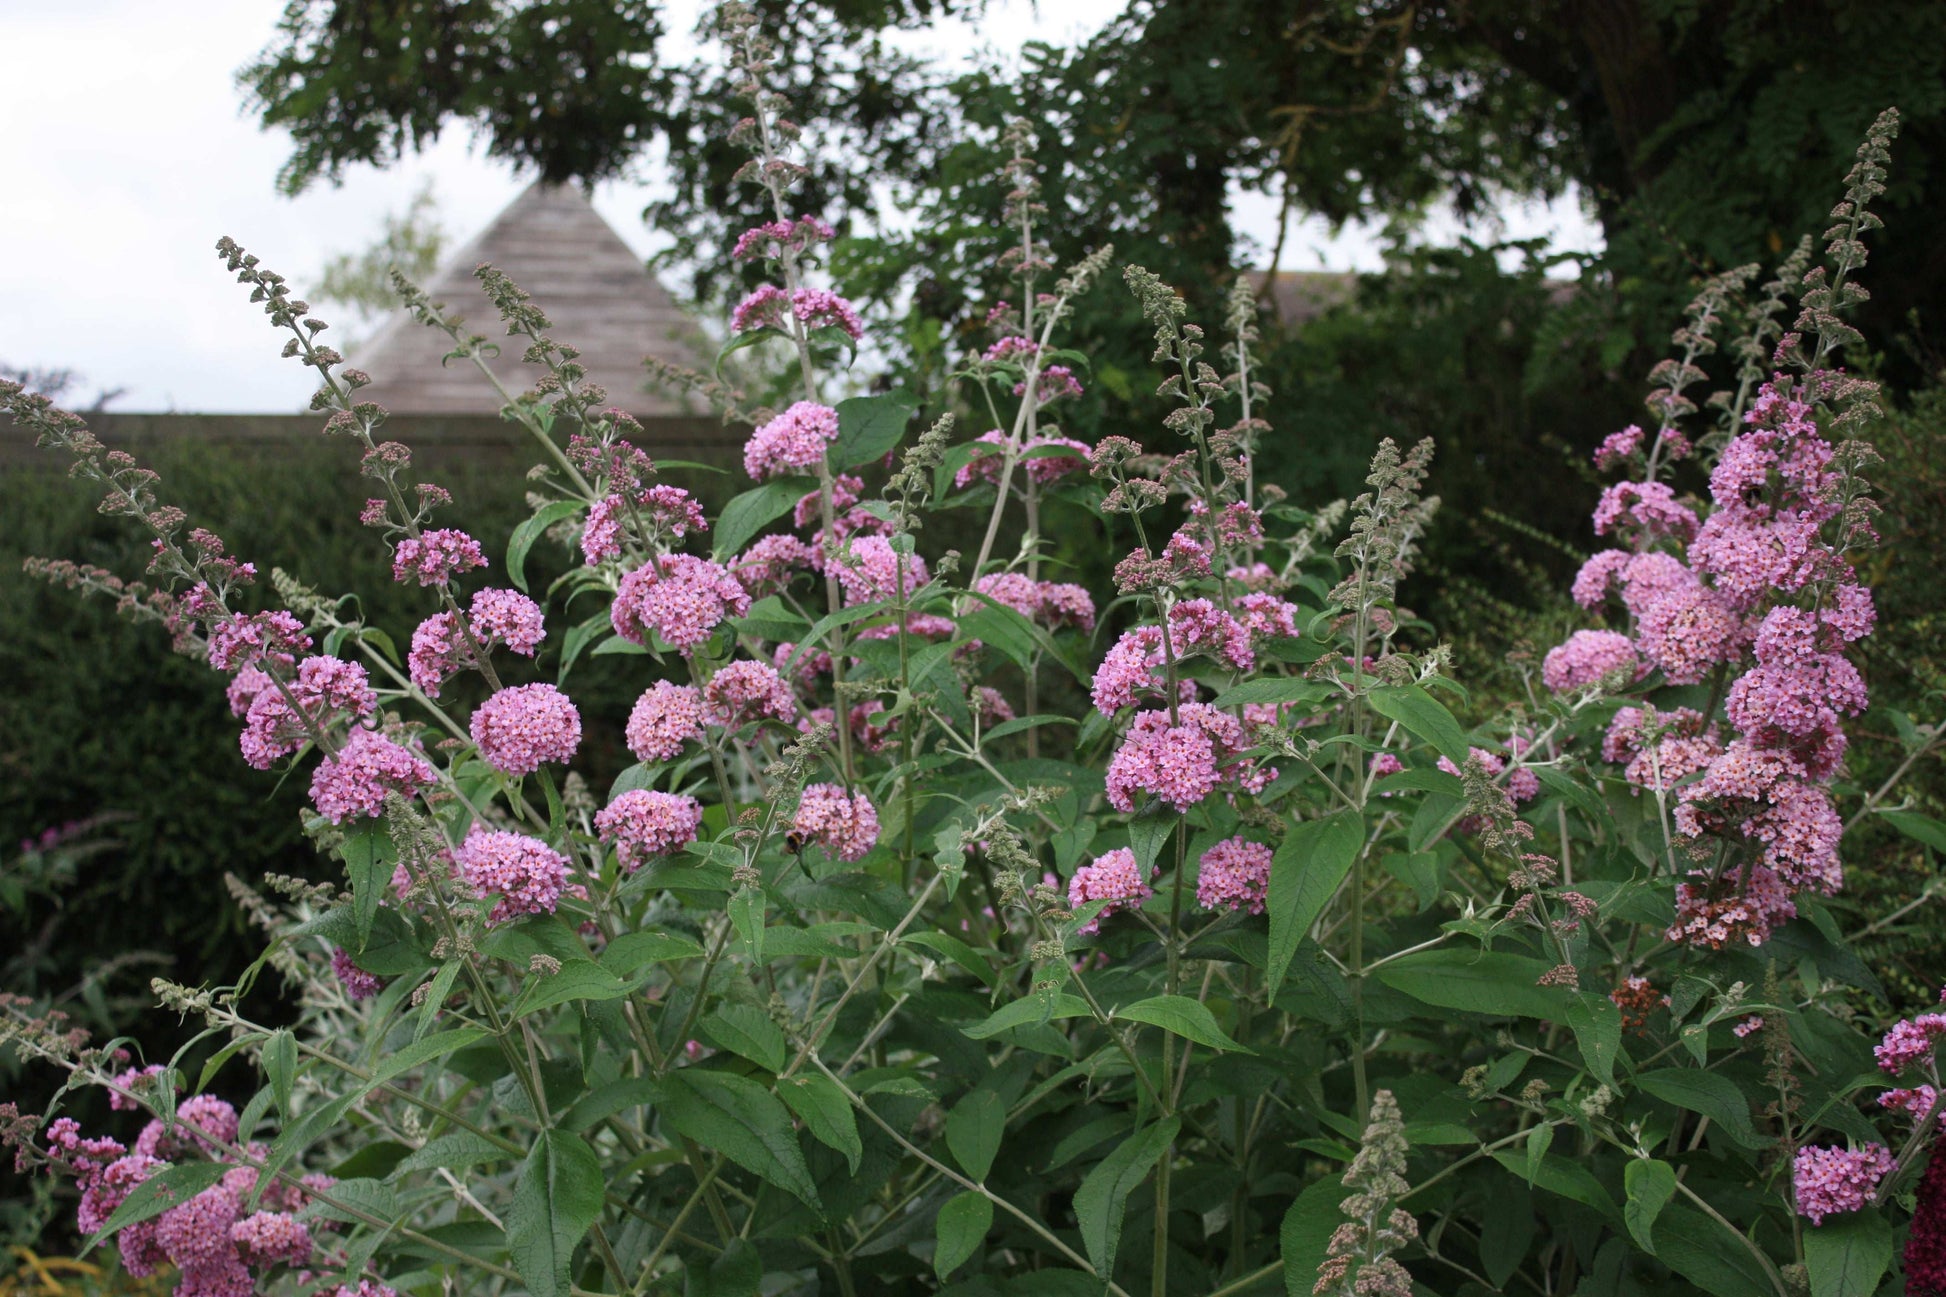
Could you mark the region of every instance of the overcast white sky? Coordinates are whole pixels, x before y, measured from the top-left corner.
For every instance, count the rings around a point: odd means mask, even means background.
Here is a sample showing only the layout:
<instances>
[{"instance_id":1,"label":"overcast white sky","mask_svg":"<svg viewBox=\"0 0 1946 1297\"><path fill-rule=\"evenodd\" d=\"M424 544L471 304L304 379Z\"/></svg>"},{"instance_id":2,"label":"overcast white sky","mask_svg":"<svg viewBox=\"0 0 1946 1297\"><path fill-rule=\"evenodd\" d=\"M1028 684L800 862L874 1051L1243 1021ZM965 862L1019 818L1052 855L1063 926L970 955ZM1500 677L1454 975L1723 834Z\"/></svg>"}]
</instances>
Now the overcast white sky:
<instances>
[{"instance_id":1,"label":"overcast white sky","mask_svg":"<svg viewBox=\"0 0 1946 1297\"><path fill-rule=\"evenodd\" d=\"M0 127L9 176L0 187L0 362L78 369L91 388L126 387L115 410L290 411L301 409L312 386L213 254L216 237L230 233L303 291L329 256L369 244L386 213L402 210L429 179L452 247L477 233L527 182L472 150L466 129L449 130L434 149L388 170L359 167L336 189L320 186L293 200L278 195L273 180L289 149L286 137L259 131L244 115L232 75L269 41L283 0L0 0ZM1011 53L1030 39L1062 41L1093 31L1123 6L1120 0L996 0L977 31L960 25L919 36L913 43L952 58L985 43ZM1370 231L1349 228L1336 237L1315 221L1293 229L1282 260L1285 269L1376 269L1379 253ZM1561 249L1597 247L1599 234L1573 202L1503 213L1509 235L1549 235ZM630 245L645 256L657 246L656 234L639 223L647 189L617 182L600 188L595 204ZM1237 196L1240 226L1267 246L1275 235L1276 207L1268 198ZM692 16L700 0L677 0L676 10Z\"/></svg>"}]
</instances>

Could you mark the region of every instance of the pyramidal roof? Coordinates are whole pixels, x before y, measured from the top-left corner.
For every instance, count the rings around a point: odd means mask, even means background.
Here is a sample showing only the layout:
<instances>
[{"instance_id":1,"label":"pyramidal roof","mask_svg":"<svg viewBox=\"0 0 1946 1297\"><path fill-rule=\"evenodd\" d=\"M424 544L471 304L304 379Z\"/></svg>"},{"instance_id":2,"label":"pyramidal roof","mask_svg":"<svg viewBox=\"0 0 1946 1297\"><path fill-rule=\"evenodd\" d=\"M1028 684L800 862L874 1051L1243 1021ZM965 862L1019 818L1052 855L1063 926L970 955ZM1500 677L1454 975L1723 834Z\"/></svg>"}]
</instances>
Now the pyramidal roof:
<instances>
[{"instance_id":1,"label":"pyramidal roof","mask_svg":"<svg viewBox=\"0 0 1946 1297\"><path fill-rule=\"evenodd\" d=\"M650 355L696 367L702 335L675 304L669 294L576 187L535 182L498 215L486 230L455 253L424 287L433 300L464 319L467 329L501 345L500 357L489 362L510 392L524 391L540 376L540 368L521 362L525 340L510 339L472 271L481 263L493 264L529 294L551 321L550 338L578 349L591 381L607 389L609 402L643 418L688 413L675 399L644 392L643 357ZM498 394L473 365L441 361L453 346L445 333L420 324L402 310L394 313L371 339L356 348L352 363L372 375L373 383L358 394L398 414L496 414L501 406Z\"/></svg>"}]
</instances>

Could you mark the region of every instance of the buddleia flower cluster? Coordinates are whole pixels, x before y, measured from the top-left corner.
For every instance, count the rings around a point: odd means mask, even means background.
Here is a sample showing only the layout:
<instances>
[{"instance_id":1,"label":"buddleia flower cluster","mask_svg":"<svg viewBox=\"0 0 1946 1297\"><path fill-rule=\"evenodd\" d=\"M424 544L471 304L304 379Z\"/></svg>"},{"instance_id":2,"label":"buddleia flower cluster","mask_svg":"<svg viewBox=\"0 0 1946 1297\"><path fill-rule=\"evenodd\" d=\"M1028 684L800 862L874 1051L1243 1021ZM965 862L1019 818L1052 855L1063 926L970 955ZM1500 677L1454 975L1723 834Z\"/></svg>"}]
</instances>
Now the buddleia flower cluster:
<instances>
[{"instance_id":1,"label":"buddleia flower cluster","mask_svg":"<svg viewBox=\"0 0 1946 1297\"><path fill-rule=\"evenodd\" d=\"M1697 409L1684 392L1706 377L1697 361L1717 348L1712 333L1750 269L1718 278L1699 296L1676 340L1684 355L1658 366L1649 407L1661 420L1653 433L1634 426L1608 437L1596 453L1597 465L1632 469L1632 476L1606 489L1594 514L1595 531L1617 545L1591 557L1574 580L1573 596L1585 609L1609 614L1611 628L1577 631L1545 657L1542 679L1556 693L1702 685L1708 689L1705 707L1660 706L1646 697L1615 712L1602 748L1630 785L1672 803L1673 846L1692 861L1678 883L1670 940L1707 947L1763 944L1776 926L1796 915L1795 894L1839 891L1842 824L1828 791L1847 750L1844 722L1867 708L1868 690L1850 655L1876 622L1872 594L1851 565L1855 554L1876 542L1864 470L1875 458L1851 433L1876 413L1874 384L1831 366L1834 351L1852 335L1834 313L1863 297L1848 276L1866 261L1860 235L1877 224L1867 205L1883 191L1883 160L1898 119L1888 112L1866 139L1829 237L1832 284L1822 268L1802 275L1800 330L1775 340L1772 371L1724 405L1728 428L1709 468L1707 500L1680 497L1664 476L1698 449L1678 423ZM1781 281L1766 297L1773 302L1791 285Z\"/></svg>"}]
</instances>

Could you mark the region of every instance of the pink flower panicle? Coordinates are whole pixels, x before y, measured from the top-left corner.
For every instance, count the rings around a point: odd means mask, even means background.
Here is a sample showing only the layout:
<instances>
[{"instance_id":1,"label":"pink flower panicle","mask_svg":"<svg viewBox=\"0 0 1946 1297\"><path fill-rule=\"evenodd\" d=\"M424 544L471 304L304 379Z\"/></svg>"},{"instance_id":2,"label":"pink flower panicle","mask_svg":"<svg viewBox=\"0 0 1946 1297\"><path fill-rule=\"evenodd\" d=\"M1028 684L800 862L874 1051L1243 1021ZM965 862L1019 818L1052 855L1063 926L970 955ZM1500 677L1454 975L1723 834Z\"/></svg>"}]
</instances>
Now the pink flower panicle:
<instances>
[{"instance_id":1,"label":"pink flower panicle","mask_svg":"<svg viewBox=\"0 0 1946 1297\"><path fill-rule=\"evenodd\" d=\"M653 790L635 789L623 793L596 815L595 824L601 840L615 847L618 861L631 874L656 857L675 853L697 838L702 818L702 806L692 797Z\"/></svg>"},{"instance_id":2,"label":"pink flower panicle","mask_svg":"<svg viewBox=\"0 0 1946 1297\"><path fill-rule=\"evenodd\" d=\"M1178 704L1177 717L1181 724L1172 726L1168 710L1151 710L1137 713L1123 742L1111 760L1106 779L1108 801L1119 811L1133 811L1136 793L1144 793L1169 804L1179 812L1186 812L1222 785L1250 793L1260 792L1276 775L1276 771L1239 756L1252 746L1239 719L1206 704L1190 702Z\"/></svg>"},{"instance_id":3,"label":"pink flower panicle","mask_svg":"<svg viewBox=\"0 0 1946 1297\"><path fill-rule=\"evenodd\" d=\"M777 476L810 471L822 463L827 447L838 436L838 414L833 408L801 400L754 431L745 446L744 463L749 476L759 481Z\"/></svg>"},{"instance_id":4,"label":"pink flower panicle","mask_svg":"<svg viewBox=\"0 0 1946 1297\"><path fill-rule=\"evenodd\" d=\"M1546 688L1558 693L1569 692L1607 681L1612 677L1630 683L1642 674L1642 665L1632 641L1625 635L1613 631L1577 630L1562 644L1549 651L1543 662L1542 678Z\"/></svg>"},{"instance_id":5,"label":"pink flower panicle","mask_svg":"<svg viewBox=\"0 0 1946 1297\"><path fill-rule=\"evenodd\" d=\"M853 536L832 562L847 604L852 605L897 599L900 591L902 564L904 593L908 596L931 580L924 558L915 553L901 557L884 536Z\"/></svg>"},{"instance_id":6,"label":"pink flower panicle","mask_svg":"<svg viewBox=\"0 0 1946 1297\"><path fill-rule=\"evenodd\" d=\"M769 719L790 723L796 719L798 708L789 686L774 666L752 660L738 660L726 664L716 672L703 691L704 717L711 725L733 729L748 723Z\"/></svg>"},{"instance_id":7,"label":"pink flower panicle","mask_svg":"<svg viewBox=\"0 0 1946 1297\"><path fill-rule=\"evenodd\" d=\"M500 689L474 711L470 726L471 735L484 761L503 773L518 776L532 774L544 764L570 762L579 744L582 731L579 713L572 701L553 684L537 683Z\"/></svg>"},{"instance_id":8,"label":"pink flower panicle","mask_svg":"<svg viewBox=\"0 0 1946 1297\"><path fill-rule=\"evenodd\" d=\"M375 818L381 813L388 791L410 797L436 781L436 773L429 763L413 751L372 730L355 729L339 752L323 760L312 775L311 797L319 813L336 825L354 817Z\"/></svg>"},{"instance_id":9,"label":"pink flower panicle","mask_svg":"<svg viewBox=\"0 0 1946 1297\"><path fill-rule=\"evenodd\" d=\"M853 862L862 859L876 843L880 828L878 817L870 801L862 791L848 795L838 784L818 783L804 787L793 821L793 829L807 840L822 846L840 861Z\"/></svg>"},{"instance_id":10,"label":"pink flower panicle","mask_svg":"<svg viewBox=\"0 0 1946 1297\"><path fill-rule=\"evenodd\" d=\"M1218 842L1200 857L1196 900L1204 909L1236 911L1245 908L1252 915L1263 914L1273 854L1268 846L1237 837Z\"/></svg>"},{"instance_id":11,"label":"pink flower panicle","mask_svg":"<svg viewBox=\"0 0 1946 1297\"><path fill-rule=\"evenodd\" d=\"M1098 914L1078 929L1083 936L1098 933L1102 920L1122 910L1134 908L1153 893L1152 887L1142 878L1133 852L1128 848L1117 848L1097 857L1089 864L1080 867L1069 881L1068 895L1071 909L1096 901L1106 902ZM1150 878L1158 871L1152 865Z\"/></svg>"},{"instance_id":12,"label":"pink flower panicle","mask_svg":"<svg viewBox=\"0 0 1946 1297\"><path fill-rule=\"evenodd\" d=\"M1810 1146L1799 1148L1793 1162L1793 1192L1798 1212L1818 1226L1827 1216L1852 1212L1866 1205L1881 1179L1893 1168L1894 1160L1889 1148L1880 1144L1870 1144L1856 1149Z\"/></svg>"},{"instance_id":13,"label":"pink flower panicle","mask_svg":"<svg viewBox=\"0 0 1946 1297\"><path fill-rule=\"evenodd\" d=\"M610 610L611 622L617 634L633 643L646 645L651 632L686 656L707 640L726 617L745 615L751 606L750 594L719 563L686 554L665 554L623 576Z\"/></svg>"},{"instance_id":14,"label":"pink flower panicle","mask_svg":"<svg viewBox=\"0 0 1946 1297\"><path fill-rule=\"evenodd\" d=\"M461 879L481 898L496 894L501 898L487 917L489 925L497 925L523 915L554 912L568 876L568 861L540 840L514 832L487 830L476 825L454 854Z\"/></svg>"},{"instance_id":15,"label":"pink flower panicle","mask_svg":"<svg viewBox=\"0 0 1946 1297\"><path fill-rule=\"evenodd\" d=\"M401 539L394 550L394 580L403 583L413 579L421 586L443 585L462 573L487 566L487 560L478 542L465 532L454 529L434 529Z\"/></svg>"},{"instance_id":16,"label":"pink flower panicle","mask_svg":"<svg viewBox=\"0 0 1946 1297\"><path fill-rule=\"evenodd\" d=\"M630 712L625 731L628 749L642 762L662 762L675 759L686 743L702 738L703 705L701 695L694 686L680 685L666 680L657 682L637 699Z\"/></svg>"}]
</instances>

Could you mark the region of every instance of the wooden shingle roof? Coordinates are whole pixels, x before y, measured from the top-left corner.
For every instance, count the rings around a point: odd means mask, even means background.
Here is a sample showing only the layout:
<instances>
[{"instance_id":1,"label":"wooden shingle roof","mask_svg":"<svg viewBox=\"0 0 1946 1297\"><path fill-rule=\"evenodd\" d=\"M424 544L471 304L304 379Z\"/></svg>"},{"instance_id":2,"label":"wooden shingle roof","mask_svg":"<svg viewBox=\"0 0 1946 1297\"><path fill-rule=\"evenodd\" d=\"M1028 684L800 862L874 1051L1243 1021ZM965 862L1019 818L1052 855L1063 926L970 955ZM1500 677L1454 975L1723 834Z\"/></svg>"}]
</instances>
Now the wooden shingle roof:
<instances>
[{"instance_id":1,"label":"wooden shingle roof","mask_svg":"<svg viewBox=\"0 0 1946 1297\"><path fill-rule=\"evenodd\" d=\"M687 411L669 397L645 393L641 360L649 354L697 368L703 336L577 187L536 182L496 217L486 230L459 250L425 286L432 299L463 318L470 330L502 344L501 356L491 363L503 383L516 394L532 385L542 371L521 361L525 340L509 338L472 272L481 263L493 264L526 291L551 320L550 337L577 348L591 380L607 389L609 402L644 418L682 414ZM444 334L419 324L400 310L370 340L357 348L351 362L371 375L374 383L359 393L398 414L495 414L500 397L471 364L441 363L452 344Z\"/></svg>"}]
</instances>

